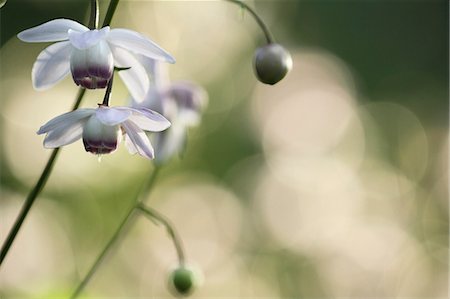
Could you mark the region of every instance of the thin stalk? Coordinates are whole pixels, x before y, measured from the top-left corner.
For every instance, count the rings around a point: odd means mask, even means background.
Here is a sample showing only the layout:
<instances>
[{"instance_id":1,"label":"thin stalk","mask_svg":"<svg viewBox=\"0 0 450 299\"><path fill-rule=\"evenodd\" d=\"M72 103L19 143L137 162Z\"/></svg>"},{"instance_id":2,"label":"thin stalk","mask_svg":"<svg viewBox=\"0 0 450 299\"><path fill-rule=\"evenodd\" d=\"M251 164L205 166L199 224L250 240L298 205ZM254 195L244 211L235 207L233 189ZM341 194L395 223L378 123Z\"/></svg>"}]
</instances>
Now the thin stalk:
<instances>
[{"instance_id":1,"label":"thin stalk","mask_svg":"<svg viewBox=\"0 0 450 299\"><path fill-rule=\"evenodd\" d=\"M0 254L0 265L2 264L22 225L26 217L37 197L44 187L50 175L59 152L60 148L57 148L52 151L52 153L41 175L36 184L27 197L20 211L18 216L15 221L12 228L9 233L1 249ZM72 111L78 108L85 93L85 88L80 88L75 101Z\"/></svg>"},{"instance_id":2,"label":"thin stalk","mask_svg":"<svg viewBox=\"0 0 450 299\"><path fill-rule=\"evenodd\" d=\"M109 6L104 20L103 23L102 27L109 26L111 22L116 9L119 2L119 0L111 0Z\"/></svg>"},{"instance_id":3,"label":"thin stalk","mask_svg":"<svg viewBox=\"0 0 450 299\"><path fill-rule=\"evenodd\" d=\"M180 266L185 264L185 257L183 248L182 241L174 227L171 223L169 219L162 214L155 210L149 207L147 207L142 203L137 204L137 209L144 213L144 215L151 218L155 220L161 224L164 225L173 242L176 249L177 254Z\"/></svg>"},{"instance_id":4,"label":"thin stalk","mask_svg":"<svg viewBox=\"0 0 450 299\"><path fill-rule=\"evenodd\" d=\"M159 167L156 167L153 171L149 178L148 182L144 185L142 189L137 196L138 198L135 203L131 206L126 215L108 242L87 273L83 279L79 284L70 298L73 299L77 298L83 290L97 270L108 253L111 250L118 240L120 236L124 231L127 223L130 228L131 222L130 224L134 212L143 199L149 196L149 193L155 181L159 171Z\"/></svg>"},{"instance_id":5,"label":"thin stalk","mask_svg":"<svg viewBox=\"0 0 450 299\"><path fill-rule=\"evenodd\" d=\"M109 101L111 97L112 85L113 85L114 71L108 83L107 87L102 104L104 106L109 106Z\"/></svg>"},{"instance_id":6,"label":"thin stalk","mask_svg":"<svg viewBox=\"0 0 450 299\"><path fill-rule=\"evenodd\" d=\"M250 12L250 13L254 18L257 23L262 30L266 38L268 44L274 43L274 39L273 36L268 28L259 15L248 5L244 2L239 0L223 0L226 1L231 2L236 4L240 6Z\"/></svg>"},{"instance_id":7,"label":"thin stalk","mask_svg":"<svg viewBox=\"0 0 450 299\"><path fill-rule=\"evenodd\" d=\"M91 29L97 29L99 24L99 7L98 0L91 0L91 11L90 16L89 23L88 27Z\"/></svg>"},{"instance_id":8,"label":"thin stalk","mask_svg":"<svg viewBox=\"0 0 450 299\"><path fill-rule=\"evenodd\" d=\"M85 287L92 277L106 256L109 251L114 245L132 216L135 209L135 204L133 204L120 224L117 229L104 248L88 272L83 279L79 284L70 298L73 299L77 297Z\"/></svg>"}]
</instances>

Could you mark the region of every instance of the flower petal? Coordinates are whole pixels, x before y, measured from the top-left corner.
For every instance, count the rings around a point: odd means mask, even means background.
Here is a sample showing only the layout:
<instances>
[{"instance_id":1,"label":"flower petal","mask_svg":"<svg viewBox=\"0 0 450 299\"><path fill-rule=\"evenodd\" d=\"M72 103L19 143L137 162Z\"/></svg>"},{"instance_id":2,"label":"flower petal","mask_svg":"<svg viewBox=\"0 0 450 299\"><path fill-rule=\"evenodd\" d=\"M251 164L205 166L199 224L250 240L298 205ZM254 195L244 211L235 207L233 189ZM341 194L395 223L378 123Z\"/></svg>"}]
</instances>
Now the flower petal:
<instances>
[{"instance_id":1,"label":"flower petal","mask_svg":"<svg viewBox=\"0 0 450 299\"><path fill-rule=\"evenodd\" d=\"M84 123L86 122L86 119L82 119L75 123L70 124L66 124L53 130L48 133L44 140L44 148L56 148L72 143L81 138L83 130Z\"/></svg>"},{"instance_id":2,"label":"flower petal","mask_svg":"<svg viewBox=\"0 0 450 299\"><path fill-rule=\"evenodd\" d=\"M131 111L122 109L117 109L115 106L114 108L110 107L104 107L100 106L96 111L96 116L102 123L106 125L113 126L121 123L125 121L129 118L132 113Z\"/></svg>"},{"instance_id":3,"label":"flower petal","mask_svg":"<svg viewBox=\"0 0 450 299\"><path fill-rule=\"evenodd\" d=\"M132 113L130 117L129 116L129 121L131 121L135 124L141 129L146 131L157 132L163 131L170 127L171 124L165 117L158 113L149 109L141 107L142 108L118 107L114 108L126 111L131 111Z\"/></svg>"},{"instance_id":4,"label":"flower petal","mask_svg":"<svg viewBox=\"0 0 450 299\"><path fill-rule=\"evenodd\" d=\"M68 112L54 118L45 124L38 130L37 134L42 134L47 133L53 130L55 130L61 127L70 126L70 125L78 122L83 119L88 117L95 113L96 109L88 108L81 108L74 111Z\"/></svg>"},{"instance_id":5,"label":"flower petal","mask_svg":"<svg viewBox=\"0 0 450 299\"><path fill-rule=\"evenodd\" d=\"M110 31L110 26L103 27L99 30L95 29L84 32L80 32L75 30L68 29L68 37L72 45L76 48L82 50L89 48L98 43L102 40L106 38Z\"/></svg>"},{"instance_id":6,"label":"flower petal","mask_svg":"<svg viewBox=\"0 0 450 299\"><path fill-rule=\"evenodd\" d=\"M149 159L154 159L154 151L148 138L144 131L143 131L136 125L130 121L125 121L122 125L129 139L133 145L136 151L141 155ZM130 146L127 146L129 150L130 150Z\"/></svg>"},{"instance_id":7,"label":"flower petal","mask_svg":"<svg viewBox=\"0 0 450 299\"><path fill-rule=\"evenodd\" d=\"M146 72L144 68L136 58L133 54L129 53L128 51L110 44L111 49L114 57L115 66L120 67L131 67L127 70L118 71L119 75L124 82L128 89L132 97L138 102L142 102L149 88L150 84L149 79Z\"/></svg>"},{"instance_id":8,"label":"flower petal","mask_svg":"<svg viewBox=\"0 0 450 299\"><path fill-rule=\"evenodd\" d=\"M128 50L134 53L143 55L153 59L165 61L171 63L175 63L175 59L167 52L154 42L146 37L134 31L129 30L125 29L112 29L108 36L108 40L110 43Z\"/></svg>"},{"instance_id":9,"label":"flower petal","mask_svg":"<svg viewBox=\"0 0 450 299\"><path fill-rule=\"evenodd\" d=\"M37 90L44 90L50 88L69 74L70 70L70 56L72 49L71 43L67 42L58 42L44 49L38 56L32 68L32 79L33 87Z\"/></svg>"},{"instance_id":10,"label":"flower petal","mask_svg":"<svg viewBox=\"0 0 450 299\"><path fill-rule=\"evenodd\" d=\"M17 35L19 39L25 42L51 42L67 40L68 38L68 33L69 29L71 29L80 32L84 32L89 30L88 28L81 24L75 21L67 19L56 19L47 22L43 24L37 26L23 31Z\"/></svg>"},{"instance_id":11,"label":"flower petal","mask_svg":"<svg viewBox=\"0 0 450 299\"><path fill-rule=\"evenodd\" d=\"M133 155L137 153L137 150L130 138L126 133L125 136L125 144L129 152L129 153Z\"/></svg>"},{"instance_id":12,"label":"flower petal","mask_svg":"<svg viewBox=\"0 0 450 299\"><path fill-rule=\"evenodd\" d=\"M180 154L184 151L186 147L187 135L187 131L185 126L181 125L175 125L168 130L161 133L155 134L154 144L156 153L155 158L157 163L163 163L168 160L175 156Z\"/></svg>"}]
</instances>

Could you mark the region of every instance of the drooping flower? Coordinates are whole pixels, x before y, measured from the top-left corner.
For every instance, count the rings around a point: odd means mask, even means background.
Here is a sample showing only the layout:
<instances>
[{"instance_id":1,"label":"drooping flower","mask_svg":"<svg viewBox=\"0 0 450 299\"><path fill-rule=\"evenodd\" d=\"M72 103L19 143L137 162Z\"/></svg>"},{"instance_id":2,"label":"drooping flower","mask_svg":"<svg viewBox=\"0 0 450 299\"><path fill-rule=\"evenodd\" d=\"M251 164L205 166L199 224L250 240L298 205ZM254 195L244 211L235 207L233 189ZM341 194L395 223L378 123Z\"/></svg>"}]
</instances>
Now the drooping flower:
<instances>
[{"instance_id":1,"label":"drooping flower","mask_svg":"<svg viewBox=\"0 0 450 299\"><path fill-rule=\"evenodd\" d=\"M170 82L166 66L154 60L141 57L141 61L146 68L147 72L152 79L152 83L144 98L139 99L133 98L132 106L137 107L146 107L158 112L171 121L171 127L167 130L153 135L153 142L155 147L157 163L162 163L179 154L185 149L187 130L191 127L198 125L201 119L201 114L207 103L208 97L206 92L202 87L191 82L184 81L174 82Z\"/></svg>"},{"instance_id":2,"label":"drooping flower","mask_svg":"<svg viewBox=\"0 0 450 299\"><path fill-rule=\"evenodd\" d=\"M154 159L154 150L147 136L144 131L157 132L163 131L170 126L170 122L161 115L147 108L111 107L100 105L97 109L91 108L81 108L74 111L63 114L49 121L39 129L38 134L47 134L44 140L44 147L49 148L56 148L70 144L82 138L84 145L86 151L95 154L106 154L114 152L122 139L122 135L125 135L125 142L129 152L133 154L137 153L149 159Z\"/></svg>"},{"instance_id":3,"label":"drooping flower","mask_svg":"<svg viewBox=\"0 0 450 299\"><path fill-rule=\"evenodd\" d=\"M146 37L134 31L126 29L112 29L108 26L100 29L91 30L78 22L67 19L56 19L23 31L18 34L19 39L26 42L57 42L42 50L32 68L32 77L33 87L38 90L48 89L67 76L71 71L73 79L76 84L89 89L104 88L111 77L115 66L120 67L130 67L130 69L118 72L134 96L141 96L148 88L149 82L144 69L133 54L138 54L153 59L172 63L176 60L158 45Z\"/></svg>"}]
</instances>

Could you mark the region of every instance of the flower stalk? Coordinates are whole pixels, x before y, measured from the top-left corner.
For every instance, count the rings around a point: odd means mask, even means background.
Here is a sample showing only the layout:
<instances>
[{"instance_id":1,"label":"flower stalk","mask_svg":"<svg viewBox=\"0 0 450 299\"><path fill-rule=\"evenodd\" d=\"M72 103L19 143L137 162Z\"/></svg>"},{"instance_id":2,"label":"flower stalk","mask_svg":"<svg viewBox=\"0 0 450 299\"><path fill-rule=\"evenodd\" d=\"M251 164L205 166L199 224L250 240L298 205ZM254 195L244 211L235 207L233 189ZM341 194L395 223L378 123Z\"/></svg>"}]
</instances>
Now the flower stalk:
<instances>
[{"instance_id":1,"label":"flower stalk","mask_svg":"<svg viewBox=\"0 0 450 299\"><path fill-rule=\"evenodd\" d=\"M113 74L110 79L108 83L104 98L102 104L102 105L107 106L109 106L109 101L111 97L112 85L113 85L114 71Z\"/></svg>"},{"instance_id":2,"label":"flower stalk","mask_svg":"<svg viewBox=\"0 0 450 299\"><path fill-rule=\"evenodd\" d=\"M148 217L154 219L165 226L175 245L180 266L185 265L185 257L180 237L168 219L163 215L155 210L145 206L142 201L148 197L158 175L160 167L155 167L147 182L143 187L141 191L138 195L138 198L128 211L125 217L120 224L117 229L95 261L83 279L77 287L70 298L74 299L78 297L95 273L108 253L117 242L119 238L124 232L126 227L130 227L132 223L134 212L139 211L143 212Z\"/></svg>"},{"instance_id":3,"label":"flower stalk","mask_svg":"<svg viewBox=\"0 0 450 299\"><path fill-rule=\"evenodd\" d=\"M274 38L267 26L259 15L248 5L244 2L240 0L223 0L229 2L234 3L240 6L246 10L252 15L259 26L262 30L265 36L267 43L267 44L271 44L275 42Z\"/></svg>"},{"instance_id":4,"label":"flower stalk","mask_svg":"<svg viewBox=\"0 0 450 299\"><path fill-rule=\"evenodd\" d=\"M91 0L91 12L90 16L89 23L88 27L91 29L97 29L99 24L99 5L98 0Z\"/></svg>"},{"instance_id":5,"label":"flower stalk","mask_svg":"<svg viewBox=\"0 0 450 299\"><path fill-rule=\"evenodd\" d=\"M109 26L111 22L116 9L119 2L119 0L111 0L107 10L107 12L104 19L102 27Z\"/></svg>"},{"instance_id":6,"label":"flower stalk","mask_svg":"<svg viewBox=\"0 0 450 299\"><path fill-rule=\"evenodd\" d=\"M146 206L141 202L137 204L136 208L140 211L146 216L154 220L163 225L166 229L174 244L177 254L180 267L185 265L185 257L183 248L182 241L174 227L171 223L169 219L162 214L157 211L156 210Z\"/></svg>"},{"instance_id":7,"label":"flower stalk","mask_svg":"<svg viewBox=\"0 0 450 299\"><path fill-rule=\"evenodd\" d=\"M130 228L134 219L133 216L136 211L140 211L146 216L165 226L174 244L177 254L180 268L185 265L185 255L181 239L174 227L166 217L152 208L146 207L143 203L143 199L148 198L148 197L158 175L160 167L155 167L147 183L143 187L136 201L131 207L122 221L89 270L77 287L70 298L73 299L77 298L84 289L99 267L106 256L118 241L120 236L124 234L126 227Z\"/></svg>"}]
</instances>

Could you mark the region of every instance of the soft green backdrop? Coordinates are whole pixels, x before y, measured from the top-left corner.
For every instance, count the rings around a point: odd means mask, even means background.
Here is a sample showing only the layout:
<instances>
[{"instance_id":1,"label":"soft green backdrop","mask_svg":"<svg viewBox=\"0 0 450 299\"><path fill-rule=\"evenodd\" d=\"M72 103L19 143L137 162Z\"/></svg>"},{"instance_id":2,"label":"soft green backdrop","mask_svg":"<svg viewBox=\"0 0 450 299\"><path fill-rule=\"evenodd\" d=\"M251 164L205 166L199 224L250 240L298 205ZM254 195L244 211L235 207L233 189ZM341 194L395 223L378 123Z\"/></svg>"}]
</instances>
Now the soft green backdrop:
<instances>
[{"instance_id":1,"label":"soft green backdrop","mask_svg":"<svg viewBox=\"0 0 450 299\"><path fill-rule=\"evenodd\" d=\"M256 81L251 71L253 51L265 41L254 20L235 5L222 1L121 1L111 26L129 28L149 35L177 58L177 64L169 67L173 80L191 80L203 85L209 94L209 105L200 127L190 130L187 153L165 166L147 203L171 217L185 242L188 259L204 272L205 282L193 297L348 298L446 298L448 291L448 64L448 1L394 1L255 1L251 3L266 21L279 42L290 50L294 59L294 69L284 81L274 86L264 86ZM124 148L98 162L96 157L84 152L81 141L64 148L43 194L37 201L0 273L0 296L6 298L66 298L86 271L117 226L152 167L151 163L138 156L130 156ZM28 191L35 182L49 154L41 145L43 137L35 134L41 124L70 108L77 89L69 78L48 91L39 92L32 90L30 75L32 64L45 44L24 44L14 36L20 31L55 18L64 17L82 21L88 18L89 1L33 1L11 0L0 10L1 118L1 236L3 240ZM141 218L105 262L85 291L92 298L110 297L137 298L171 297L166 284L168 271L177 264L175 252L163 229ZM127 91L118 81L113 90L113 104L127 103ZM102 96L102 91L90 91L82 106L93 108ZM102 16L109 2L101 1Z\"/></svg>"}]
</instances>

